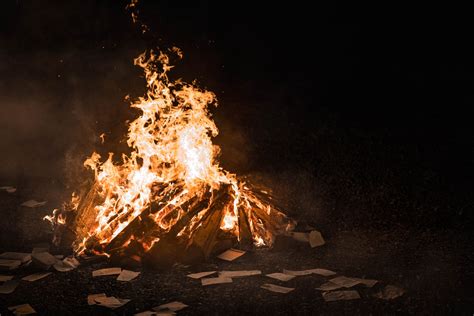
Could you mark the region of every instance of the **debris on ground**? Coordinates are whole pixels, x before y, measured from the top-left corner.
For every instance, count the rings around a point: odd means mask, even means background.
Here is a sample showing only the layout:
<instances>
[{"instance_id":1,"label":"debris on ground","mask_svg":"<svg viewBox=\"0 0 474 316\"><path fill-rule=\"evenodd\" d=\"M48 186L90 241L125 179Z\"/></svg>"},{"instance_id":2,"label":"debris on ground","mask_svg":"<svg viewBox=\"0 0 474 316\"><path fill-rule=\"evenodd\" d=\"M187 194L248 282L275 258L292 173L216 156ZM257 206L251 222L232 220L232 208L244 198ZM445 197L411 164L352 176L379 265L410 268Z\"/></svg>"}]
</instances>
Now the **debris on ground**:
<instances>
[{"instance_id":1,"label":"debris on ground","mask_svg":"<svg viewBox=\"0 0 474 316\"><path fill-rule=\"evenodd\" d=\"M386 300L392 300L401 296L406 292L403 289L393 285L387 285L381 290L373 295L373 297Z\"/></svg>"},{"instance_id":2,"label":"debris on ground","mask_svg":"<svg viewBox=\"0 0 474 316\"><path fill-rule=\"evenodd\" d=\"M261 275L261 271L259 270L243 270L239 271L220 271L219 273L219 277L229 278L242 277L258 275Z\"/></svg>"},{"instance_id":3,"label":"debris on ground","mask_svg":"<svg viewBox=\"0 0 474 316\"><path fill-rule=\"evenodd\" d=\"M327 282L321 285L317 288L316 289L323 291L331 291L342 288L344 287L341 285L336 284L331 282Z\"/></svg>"},{"instance_id":4,"label":"debris on ground","mask_svg":"<svg viewBox=\"0 0 474 316\"><path fill-rule=\"evenodd\" d=\"M50 272L38 272L40 273L36 273L23 277L22 280L25 281L33 282L44 278L50 275L52 273Z\"/></svg>"},{"instance_id":5,"label":"debris on ground","mask_svg":"<svg viewBox=\"0 0 474 316\"><path fill-rule=\"evenodd\" d=\"M290 288L266 283L261 286L261 288L274 292L279 293L283 293L285 294L290 292L294 290L296 288Z\"/></svg>"},{"instance_id":6,"label":"debris on ground","mask_svg":"<svg viewBox=\"0 0 474 316\"><path fill-rule=\"evenodd\" d=\"M342 286L340 287L350 288L354 286L362 283L359 279L351 278L344 276L340 276L329 280L329 281L333 283Z\"/></svg>"},{"instance_id":7,"label":"debris on ground","mask_svg":"<svg viewBox=\"0 0 474 316\"><path fill-rule=\"evenodd\" d=\"M95 298L104 297L106 297L106 294L104 293L100 293L96 294L92 294L88 295L87 300L88 301L88 305L96 305Z\"/></svg>"},{"instance_id":8,"label":"debris on ground","mask_svg":"<svg viewBox=\"0 0 474 316\"><path fill-rule=\"evenodd\" d=\"M48 202L46 201L42 201L40 202L33 199L31 200L29 200L21 204L21 206L32 208L43 206Z\"/></svg>"},{"instance_id":9,"label":"debris on ground","mask_svg":"<svg viewBox=\"0 0 474 316\"><path fill-rule=\"evenodd\" d=\"M232 261L240 257L246 253L245 251L240 250L232 248L230 249L229 249L217 256L217 258L228 261Z\"/></svg>"},{"instance_id":10,"label":"debris on ground","mask_svg":"<svg viewBox=\"0 0 474 316\"><path fill-rule=\"evenodd\" d=\"M17 260L5 259L0 259L0 270L13 270L17 268L21 265L21 261Z\"/></svg>"},{"instance_id":11,"label":"debris on ground","mask_svg":"<svg viewBox=\"0 0 474 316\"><path fill-rule=\"evenodd\" d=\"M114 267L110 268L106 268L92 271L92 275L93 277L102 276L114 275L118 275L121 273L122 269L118 267Z\"/></svg>"},{"instance_id":12,"label":"debris on ground","mask_svg":"<svg viewBox=\"0 0 474 316\"><path fill-rule=\"evenodd\" d=\"M21 305L20 305L9 307L7 308L15 315L25 315L34 314L37 312L28 304L23 304Z\"/></svg>"},{"instance_id":13,"label":"debris on ground","mask_svg":"<svg viewBox=\"0 0 474 316\"><path fill-rule=\"evenodd\" d=\"M118 281L130 281L136 278L140 273L141 272L137 272L123 269L117 278Z\"/></svg>"},{"instance_id":14,"label":"debris on ground","mask_svg":"<svg viewBox=\"0 0 474 316\"><path fill-rule=\"evenodd\" d=\"M0 259L18 260L22 262L20 263L25 263L31 260L31 255L30 253L12 252L5 252L1 254L0 255Z\"/></svg>"},{"instance_id":15,"label":"debris on ground","mask_svg":"<svg viewBox=\"0 0 474 316\"><path fill-rule=\"evenodd\" d=\"M8 275L0 275L0 282L3 282L8 281L12 279L13 279L14 276Z\"/></svg>"},{"instance_id":16,"label":"debris on ground","mask_svg":"<svg viewBox=\"0 0 474 316\"><path fill-rule=\"evenodd\" d=\"M322 295L325 301L327 302L343 300L349 300L360 299L360 296L358 292L354 290L349 290L345 291L339 291L323 292Z\"/></svg>"},{"instance_id":17,"label":"debris on ground","mask_svg":"<svg viewBox=\"0 0 474 316\"><path fill-rule=\"evenodd\" d=\"M312 249L313 248L318 247L324 245L325 243L325 241L322 236L320 232L316 230L314 230L309 233L309 243Z\"/></svg>"},{"instance_id":18,"label":"debris on ground","mask_svg":"<svg viewBox=\"0 0 474 316\"><path fill-rule=\"evenodd\" d=\"M32 261L35 265L44 270L49 270L51 266L52 266L59 260L56 258L48 252L41 252L39 253L35 253L31 255Z\"/></svg>"},{"instance_id":19,"label":"debris on ground","mask_svg":"<svg viewBox=\"0 0 474 316\"><path fill-rule=\"evenodd\" d=\"M222 277L218 276L220 277L210 278L203 278L202 277L201 282L203 286L211 285L228 283L232 283L232 279L227 277Z\"/></svg>"},{"instance_id":20,"label":"debris on ground","mask_svg":"<svg viewBox=\"0 0 474 316\"><path fill-rule=\"evenodd\" d=\"M270 273L272 274L267 274L266 276L271 278L286 282L287 281L291 280L292 279L296 276L283 273Z\"/></svg>"},{"instance_id":21,"label":"debris on ground","mask_svg":"<svg viewBox=\"0 0 474 316\"><path fill-rule=\"evenodd\" d=\"M189 274L186 276L194 279L199 279L206 276L216 273L218 271L209 271L205 272L201 272Z\"/></svg>"},{"instance_id":22,"label":"debris on ground","mask_svg":"<svg viewBox=\"0 0 474 316\"><path fill-rule=\"evenodd\" d=\"M174 301L169 303L163 304L153 308L153 310L157 312L162 311L170 311L175 312L183 309L189 306L179 301Z\"/></svg>"},{"instance_id":23,"label":"debris on ground","mask_svg":"<svg viewBox=\"0 0 474 316\"><path fill-rule=\"evenodd\" d=\"M9 193L13 193L17 191L18 190L14 187L10 186L4 186L0 187L0 189L1 191L5 191Z\"/></svg>"},{"instance_id":24,"label":"debris on ground","mask_svg":"<svg viewBox=\"0 0 474 316\"><path fill-rule=\"evenodd\" d=\"M113 296L108 297L106 296L99 296L94 298L95 304L101 306L106 307L111 309L115 309L120 307L126 304L132 300L128 299L125 299L117 298Z\"/></svg>"},{"instance_id":25,"label":"debris on ground","mask_svg":"<svg viewBox=\"0 0 474 316\"><path fill-rule=\"evenodd\" d=\"M12 294L19 284L19 281L17 280L9 280L0 285L0 294Z\"/></svg>"}]
</instances>

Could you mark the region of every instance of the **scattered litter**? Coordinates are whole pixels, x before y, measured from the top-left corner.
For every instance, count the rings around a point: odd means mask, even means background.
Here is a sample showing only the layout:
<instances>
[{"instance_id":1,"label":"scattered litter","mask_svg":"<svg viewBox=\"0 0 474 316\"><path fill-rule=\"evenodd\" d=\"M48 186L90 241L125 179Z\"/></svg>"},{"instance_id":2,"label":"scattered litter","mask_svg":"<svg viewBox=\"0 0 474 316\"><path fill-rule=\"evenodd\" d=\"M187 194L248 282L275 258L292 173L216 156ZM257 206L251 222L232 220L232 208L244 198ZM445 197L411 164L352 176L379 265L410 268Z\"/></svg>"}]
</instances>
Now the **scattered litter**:
<instances>
[{"instance_id":1,"label":"scattered litter","mask_svg":"<svg viewBox=\"0 0 474 316\"><path fill-rule=\"evenodd\" d=\"M378 299L391 300L397 298L403 295L405 292L403 289L393 285L387 285L381 290L373 295L373 297L380 298Z\"/></svg>"},{"instance_id":2,"label":"scattered litter","mask_svg":"<svg viewBox=\"0 0 474 316\"><path fill-rule=\"evenodd\" d=\"M33 282L39 280L48 276L52 273L50 272L39 272L41 273L37 273L26 276L22 278L22 280L27 281Z\"/></svg>"},{"instance_id":3,"label":"scattered litter","mask_svg":"<svg viewBox=\"0 0 474 316\"><path fill-rule=\"evenodd\" d=\"M126 299L116 298L112 296L111 297L103 296L98 296L100 297L95 297L94 300L97 306L98 305L103 306L111 309L115 309L120 307L126 304L131 301L130 299Z\"/></svg>"},{"instance_id":4,"label":"scattered litter","mask_svg":"<svg viewBox=\"0 0 474 316\"><path fill-rule=\"evenodd\" d=\"M220 271L219 273L219 277L225 277L229 278L242 277L258 275L261 275L261 271L259 270L243 270L241 271Z\"/></svg>"},{"instance_id":5,"label":"scattered litter","mask_svg":"<svg viewBox=\"0 0 474 316\"><path fill-rule=\"evenodd\" d=\"M104 293L101 293L97 294L92 294L88 295L87 300L88 301L88 305L96 305L95 299L101 297L106 297L106 294Z\"/></svg>"},{"instance_id":6,"label":"scattered litter","mask_svg":"<svg viewBox=\"0 0 474 316\"><path fill-rule=\"evenodd\" d=\"M25 315L34 314L37 312L28 304L23 304L21 305L20 305L9 307L7 308L15 315Z\"/></svg>"},{"instance_id":7,"label":"scattered litter","mask_svg":"<svg viewBox=\"0 0 474 316\"><path fill-rule=\"evenodd\" d=\"M321 285L317 288L316 289L323 291L331 291L342 288L344 286L336 284L331 282L327 282Z\"/></svg>"},{"instance_id":8,"label":"scattered litter","mask_svg":"<svg viewBox=\"0 0 474 316\"><path fill-rule=\"evenodd\" d=\"M224 252L217 256L219 258L223 260L230 261L232 261L236 259L245 254L245 251L240 250L232 248Z\"/></svg>"},{"instance_id":9,"label":"scattered litter","mask_svg":"<svg viewBox=\"0 0 474 316\"><path fill-rule=\"evenodd\" d=\"M1 190L5 191L9 193L13 193L16 192L17 189L13 187L9 186L2 186L1 188L0 186L0 190Z\"/></svg>"},{"instance_id":10,"label":"scattered litter","mask_svg":"<svg viewBox=\"0 0 474 316\"><path fill-rule=\"evenodd\" d=\"M324 245L325 243L325 242L320 232L316 230L314 230L309 233L309 243L311 247L312 248Z\"/></svg>"},{"instance_id":11,"label":"scattered litter","mask_svg":"<svg viewBox=\"0 0 474 316\"><path fill-rule=\"evenodd\" d=\"M296 276L303 276L312 274L316 274L324 276L331 276L337 274L336 272L324 269L318 268L314 268L316 269L299 270L301 271L288 270L284 269L283 272L285 274Z\"/></svg>"},{"instance_id":12,"label":"scattered litter","mask_svg":"<svg viewBox=\"0 0 474 316\"><path fill-rule=\"evenodd\" d=\"M358 292L354 290L350 290L346 291L341 291L323 292L322 295L325 301L327 302L343 300L347 300L360 299L360 296Z\"/></svg>"},{"instance_id":13,"label":"scattered litter","mask_svg":"<svg viewBox=\"0 0 474 316\"><path fill-rule=\"evenodd\" d=\"M13 292L19 284L19 281L17 280L9 280L0 285L0 294L9 294L13 293Z\"/></svg>"},{"instance_id":14,"label":"scattered litter","mask_svg":"<svg viewBox=\"0 0 474 316\"><path fill-rule=\"evenodd\" d=\"M34 200L29 200L25 202L20 205L23 206L31 208L43 206L47 203L47 201L43 201L41 202Z\"/></svg>"},{"instance_id":15,"label":"scattered litter","mask_svg":"<svg viewBox=\"0 0 474 316\"><path fill-rule=\"evenodd\" d=\"M3 282L8 281L12 279L13 279L14 276L6 275L0 275L0 282Z\"/></svg>"},{"instance_id":16,"label":"scattered litter","mask_svg":"<svg viewBox=\"0 0 474 316\"><path fill-rule=\"evenodd\" d=\"M39 253L35 253L31 255L32 260L36 265L45 270L47 270L52 266L59 260L56 258L48 252L41 252Z\"/></svg>"},{"instance_id":17,"label":"scattered litter","mask_svg":"<svg viewBox=\"0 0 474 316\"><path fill-rule=\"evenodd\" d=\"M130 281L136 278L140 273L141 272L137 272L123 269L117 278L118 281Z\"/></svg>"},{"instance_id":18,"label":"scattered litter","mask_svg":"<svg viewBox=\"0 0 474 316\"><path fill-rule=\"evenodd\" d=\"M279 293L288 293L294 290L294 288L292 288L284 287L272 284L267 284L269 283L262 285L261 288L274 292Z\"/></svg>"},{"instance_id":19,"label":"scattered litter","mask_svg":"<svg viewBox=\"0 0 474 316\"><path fill-rule=\"evenodd\" d=\"M96 270L92 272L93 277L102 276L114 275L118 275L122 272L121 268L117 267L112 267L114 268L107 268Z\"/></svg>"},{"instance_id":20,"label":"scattered litter","mask_svg":"<svg viewBox=\"0 0 474 316\"><path fill-rule=\"evenodd\" d=\"M194 279L199 279L206 276L216 273L218 271L210 271L206 272L201 272L197 273L189 274L187 276Z\"/></svg>"},{"instance_id":21,"label":"scattered litter","mask_svg":"<svg viewBox=\"0 0 474 316\"><path fill-rule=\"evenodd\" d=\"M183 309L189 306L179 301L174 301L172 302L158 306L153 308L154 311L170 311L175 312Z\"/></svg>"},{"instance_id":22,"label":"scattered litter","mask_svg":"<svg viewBox=\"0 0 474 316\"><path fill-rule=\"evenodd\" d=\"M227 277L222 277L218 276L220 277L210 278L202 278L201 281L202 285L204 286L217 284L232 283L232 279Z\"/></svg>"},{"instance_id":23,"label":"scattered litter","mask_svg":"<svg viewBox=\"0 0 474 316\"><path fill-rule=\"evenodd\" d=\"M72 257L67 257L62 260L63 261L59 260L53 265L54 269L60 272L68 272L73 270L77 268L80 264L78 260L76 258Z\"/></svg>"},{"instance_id":24,"label":"scattered litter","mask_svg":"<svg viewBox=\"0 0 474 316\"><path fill-rule=\"evenodd\" d=\"M21 261L17 260L4 259L0 259L0 270L12 270L17 268L21 265Z\"/></svg>"},{"instance_id":25,"label":"scattered litter","mask_svg":"<svg viewBox=\"0 0 474 316\"><path fill-rule=\"evenodd\" d=\"M0 255L0 259L3 259L18 260L22 262L20 263L24 263L31 260L31 256L30 253L11 252L5 252L1 254Z\"/></svg>"},{"instance_id":26,"label":"scattered litter","mask_svg":"<svg viewBox=\"0 0 474 316\"><path fill-rule=\"evenodd\" d=\"M296 276L283 273L270 273L272 274L267 274L266 276L271 278L286 282L294 278Z\"/></svg>"},{"instance_id":27,"label":"scattered litter","mask_svg":"<svg viewBox=\"0 0 474 316\"><path fill-rule=\"evenodd\" d=\"M353 278L351 279L359 281L359 283L371 288L372 287L379 282L378 281L378 280L369 279Z\"/></svg>"},{"instance_id":28,"label":"scattered litter","mask_svg":"<svg viewBox=\"0 0 474 316\"><path fill-rule=\"evenodd\" d=\"M351 278L343 276L341 276L328 280L333 283L342 286L340 287L350 288L358 284L359 284L363 283L360 280L360 279Z\"/></svg>"},{"instance_id":29,"label":"scattered litter","mask_svg":"<svg viewBox=\"0 0 474 316\"><path fill-rule=\"evenodd\" d=\"M175 315L177 314L171 311L158 311L160 312L152 311L145 311L143 312L142 312L134 314L134 316L170 316Z\"/></svg>"}]
</instances>

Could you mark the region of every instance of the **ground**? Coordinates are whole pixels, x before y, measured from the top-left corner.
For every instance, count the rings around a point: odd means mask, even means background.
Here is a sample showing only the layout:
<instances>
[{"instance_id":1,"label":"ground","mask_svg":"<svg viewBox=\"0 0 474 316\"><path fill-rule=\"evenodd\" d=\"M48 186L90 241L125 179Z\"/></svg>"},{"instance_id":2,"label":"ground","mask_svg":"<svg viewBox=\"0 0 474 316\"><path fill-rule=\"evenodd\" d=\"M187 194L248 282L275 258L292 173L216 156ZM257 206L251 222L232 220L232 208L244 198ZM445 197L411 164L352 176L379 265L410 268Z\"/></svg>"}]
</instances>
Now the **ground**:
<instances>
[{"instance_id":1,"label":"ground","mask_svg":"<svg viewBox=\"0 0 474 316\"><path fill-rule=\"evenodd\" d=\"M299 315L319 314L326 315L410 314L423 315L442 314L471 315L474 311L474 300L472 295L474 288L474 254L471 237L468 231L449 229L442 230L412 229L396 226L384 229L325 230L327 245L311 249L307 244L278 242L274 248L257 249L232 262L227 262L214 258L208 262L193 266L177 265L166 271L143 270L138 278L130 282L117 282L114 276L92 278L90 271L107 266L107 262L86 264L71 272L62 273L56 272L41 280L30 283L23 280L13 294L0 295L0 315L8 315L7 307L25 303L29 303L40 314L84 314L127 315L137 313L174 300L183 302L190 306L178 313L182 315L240 315L244 314ZM203 287L199 281L185 277L188 273L213 270L261 270L263 274L280 272L284 269L299 270L319 267L332 270L342 275L380 280L380 284L371 289L357 287L362 299L350 301L325 302L316 287L325 282L326 278L314 275L297 277L287 282L277 281L264 276L256 276L234 279L233 283ZM114 311L99 306L87 306L87 294L102 293L132 300L128 304ZM380 287L390 283L406 290L403 296L391 301L380 300L371 296ZM266 282L296 288L287 294L272 293L259 287ZM30 243L2 243L2 250L17 251L29 251ZM3 193L3 209L9 203L16 203L20 200ZM16 278L29 274L33 268L15 272ZM22 238L19 232L16 238Z\"/></svg>"}]
</instances>

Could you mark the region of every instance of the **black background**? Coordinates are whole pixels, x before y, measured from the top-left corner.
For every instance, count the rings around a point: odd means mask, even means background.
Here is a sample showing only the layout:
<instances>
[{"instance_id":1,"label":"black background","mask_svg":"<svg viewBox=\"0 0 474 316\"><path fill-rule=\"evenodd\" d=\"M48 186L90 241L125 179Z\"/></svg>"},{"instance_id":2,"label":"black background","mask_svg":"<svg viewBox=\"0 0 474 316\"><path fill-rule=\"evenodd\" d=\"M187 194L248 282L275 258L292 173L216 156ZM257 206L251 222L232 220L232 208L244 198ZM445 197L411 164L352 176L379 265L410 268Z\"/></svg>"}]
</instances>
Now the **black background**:
<instances>
[{"instance_id":1,"label":"black background","mask_svg":"<svg viewBox=\"0 0 474 316\"><path fill-rule=\"evenodd\" d=\"M174 74L216 92L220 106L212 111L221 133L215 141L222 147L221 163L224 167L239 173L260 175L291 203L289 214L322 224L383 226L410 225L423 228L446 227L468 228L472 223L472 202L473 132L471 110L473 103L472 20L466 7L392 4L376 5L345 4L331 1L316 4L305 1L255 3L250 1L229 2L207 1L140 1L140 17L151 30L142 36L139 26L132 23L124 1L71 0L62 1L18 0L2 2L0 46L0 173L4 181L28 181L39 178L56 178L66 185L90 175L81 167L82 160L94 150L103 152L124 150L125 121L136 114L123 99L128 94L138 98L144 91L140 70L133 66L132 59L146 49L178 46L184 51L184 60L177 64ZM101 146L97 136L106 132L107 145Z\"/></svg>"}]
</instances>

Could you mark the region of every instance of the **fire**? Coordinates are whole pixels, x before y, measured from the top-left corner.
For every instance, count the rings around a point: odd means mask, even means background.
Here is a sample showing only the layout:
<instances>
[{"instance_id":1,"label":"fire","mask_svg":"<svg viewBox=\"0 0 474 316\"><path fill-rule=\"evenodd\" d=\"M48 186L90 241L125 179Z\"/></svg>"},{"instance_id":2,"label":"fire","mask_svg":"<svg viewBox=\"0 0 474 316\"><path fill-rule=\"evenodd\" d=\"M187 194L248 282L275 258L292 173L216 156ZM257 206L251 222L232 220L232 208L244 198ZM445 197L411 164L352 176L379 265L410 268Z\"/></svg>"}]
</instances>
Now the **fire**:
<instances>
[{"instance_id":1,"label":"fire","mask_svg":"<svg viewBox=\"0 0 474 316\"><path fill-rule=\"evenodd\" d=\"M75 221L68 223L58 214L47 219L56 220L56 224L70 225L76 234L75 251L80 253L88 249L94 252L108 253L118 248L125 248L134 241L140 243L146 252L164 236L172 233L178 237L188 240L198 239L205 221L218 220L216 229L235 236L240 241L245 238L246 231L256 246L271 245L275 235L291 229L295 224L270 204L260 199L265 193L256 194L234 175L222 169L216 159L220 149L211 141L218 133L218 129L211 117L209 106L217 106L216 96L211 92L181 81L171 81L167 73L173 68L170 63L170 55L182 58L182 52L174 47L167 53L143 53L135 59L135 64L143 69L148 89L146 95L131 103L131 107L140 110L140 115L129 124L127 142L132 152L127 155L123 154L119 162L111 152L104 162L96 151L83 164L94 171L95 183L92 189L79 200L75 195L71 203L76 213Z\"/></svg>"}]
</instances>

